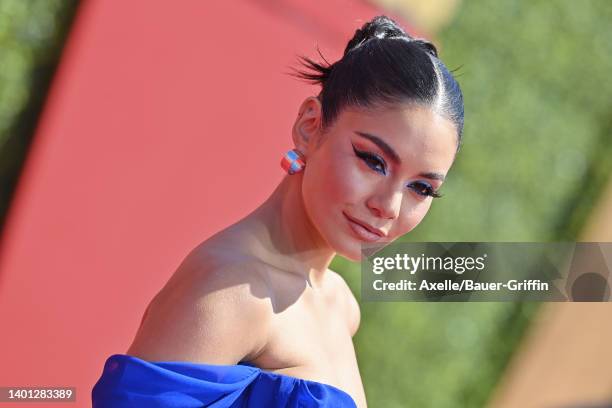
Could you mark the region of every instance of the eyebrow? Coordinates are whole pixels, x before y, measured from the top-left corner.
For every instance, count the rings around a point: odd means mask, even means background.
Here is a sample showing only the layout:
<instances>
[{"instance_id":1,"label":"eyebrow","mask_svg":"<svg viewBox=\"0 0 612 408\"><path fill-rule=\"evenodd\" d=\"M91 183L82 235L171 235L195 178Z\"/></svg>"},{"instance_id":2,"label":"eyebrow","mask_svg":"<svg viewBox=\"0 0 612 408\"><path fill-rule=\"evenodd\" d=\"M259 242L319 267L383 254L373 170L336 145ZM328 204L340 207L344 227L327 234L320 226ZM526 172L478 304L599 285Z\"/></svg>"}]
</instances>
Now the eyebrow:
<instances>
[{"instance_id":1,"label":"eyebrow","mask_svg":"<svg viewBox=\"0 0 612 408\"><path fill-rule=\"evenodd\" d=\"M364 132L358 131L354 131L355 134L370 141L375 144L388 156L398 165L402 163L399 156L392 147L388 144L381 138L377 136ZM443 181L445 180L445 176L439 173L433 172L426 172L424 173L420 173L419 176L430 179Z\"/></svg>"}]
</instances>

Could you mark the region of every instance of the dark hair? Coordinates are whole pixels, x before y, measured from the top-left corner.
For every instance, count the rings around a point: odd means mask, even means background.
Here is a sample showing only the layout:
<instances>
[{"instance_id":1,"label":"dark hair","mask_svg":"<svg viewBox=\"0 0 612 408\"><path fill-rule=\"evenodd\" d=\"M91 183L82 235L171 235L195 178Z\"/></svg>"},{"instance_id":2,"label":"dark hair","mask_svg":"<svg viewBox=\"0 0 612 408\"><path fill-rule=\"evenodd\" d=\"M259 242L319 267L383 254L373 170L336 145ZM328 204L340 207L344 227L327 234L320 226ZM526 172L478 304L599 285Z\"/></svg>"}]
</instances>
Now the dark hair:
<instances>
[{"instance_id":1,"label":"dark hair","mask_svg":"<svg viewBox=\"0 0 612 408\"><path fill-rule=\"evenodd\" d=\"M429 41L411 37L391 19L385 16L377 16L357 30L345 48L343 58L330 65L319 51L326 65L320 64L306 57L300 56L301 62L309 71L294 70L297 77L314 84L320 84L322 88L318 96L322 104L322 125L324 129L331 125L343 108L352 106L367 108L414 102L428 106L441 115L449 119L457 126L459 147L463 129L464 113L462 93L456 80L438 57L436 47Z\"/></svg>"}]
</instances>

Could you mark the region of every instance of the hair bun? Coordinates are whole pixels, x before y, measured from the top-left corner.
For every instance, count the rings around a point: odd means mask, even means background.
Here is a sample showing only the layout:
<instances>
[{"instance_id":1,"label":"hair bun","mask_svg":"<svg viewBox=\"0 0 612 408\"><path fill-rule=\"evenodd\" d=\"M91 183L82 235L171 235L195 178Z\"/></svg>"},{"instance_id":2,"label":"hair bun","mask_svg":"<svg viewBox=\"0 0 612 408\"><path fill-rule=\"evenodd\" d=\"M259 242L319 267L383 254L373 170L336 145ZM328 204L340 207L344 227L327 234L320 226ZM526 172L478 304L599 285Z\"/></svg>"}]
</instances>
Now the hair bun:
<instances>
[{"instance_id":1,"label":"hair bun","mask_svg":"<svg viewBox=\"0 0 612 408\"><path fill-rule=\"evenodd\" d=\"M403 38L416 44L430 54L437 57L437 49L431 42L421 39L415 39L408 34L392 19L383 15L374 17L371 21L364 24L361 28L356 30L354 36L348 43L343 54L345 55L350 51L360 46L367 41L373 38L383 39L386 38Z\"/></svg>"},{"instance_id":2,"label":"hair bun","mask_svg":"<svg viewBox=\"0 0 612 408\"><path fill-rule=\"evenodd\" d=\"M411 40L411 37L405 33L405 31L397 25L397 23L388 17L382 15L373 18L372 20L364 24L361 28L356 30L354 36L348 43L344 53L345 55L351 50L358 47L366 41L373 38L380 38L378 39L393 37L405 37Z\"/></svg>"}]
</instances>

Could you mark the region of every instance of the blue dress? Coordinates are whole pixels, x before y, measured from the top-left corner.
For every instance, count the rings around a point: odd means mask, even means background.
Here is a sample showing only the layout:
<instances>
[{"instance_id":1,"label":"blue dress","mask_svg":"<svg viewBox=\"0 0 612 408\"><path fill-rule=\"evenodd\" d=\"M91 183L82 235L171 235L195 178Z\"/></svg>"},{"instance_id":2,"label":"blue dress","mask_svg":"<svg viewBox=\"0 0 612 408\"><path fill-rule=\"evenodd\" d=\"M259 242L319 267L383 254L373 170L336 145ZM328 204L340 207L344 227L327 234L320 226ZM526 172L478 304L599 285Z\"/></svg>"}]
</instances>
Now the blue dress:
<instances>
[{"instance_id":1,"label":"blue dress","mask_svg":"<svg viewBox=\"0 0 612 408\"><path fill-rule=\"evenodd\" d=\"M356 404L349 394L333 386L318 382L269 372L243 362L235 365L219 365L184 362L150 362L127 354L113 354L106 360L102 374L92 389L92 400L93 408L152 407L201 407L224 408L234 407L257 408L315 408L326 407L356 408Z\"/></svg>"}]
</instances>

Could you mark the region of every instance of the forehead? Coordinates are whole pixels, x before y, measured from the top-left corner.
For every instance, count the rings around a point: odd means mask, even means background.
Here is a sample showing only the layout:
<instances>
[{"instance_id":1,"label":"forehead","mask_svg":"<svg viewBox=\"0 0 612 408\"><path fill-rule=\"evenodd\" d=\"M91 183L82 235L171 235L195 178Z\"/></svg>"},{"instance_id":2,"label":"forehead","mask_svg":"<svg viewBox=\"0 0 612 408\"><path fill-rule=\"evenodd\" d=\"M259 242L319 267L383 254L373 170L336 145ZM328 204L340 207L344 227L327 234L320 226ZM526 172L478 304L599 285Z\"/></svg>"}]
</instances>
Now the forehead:
<instances>
[{"instance_id":1,"label":"forehead","mask_svg":"<svg viewBox=\"0 0 612 408\"><path fill-rule=\"evenodd\" d=\"M360 109L348 108L342 111L338 118L336 125L343 133L356 131L369 133L382 139L394 149L402 161L417 162L424 166L435 167L435 170L447 172L453 162L457 147L457 130L455 125L449 120L438 114L428 107L420 105L402 105L394 108Z\"/></svg>"}]
</instances>

